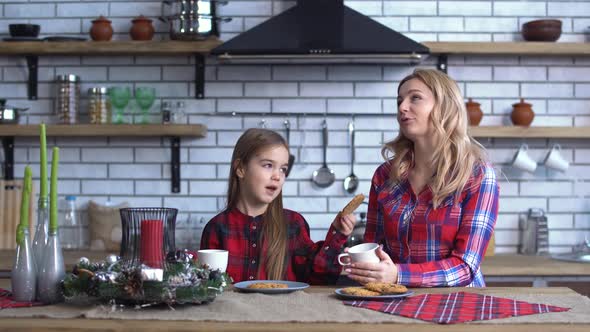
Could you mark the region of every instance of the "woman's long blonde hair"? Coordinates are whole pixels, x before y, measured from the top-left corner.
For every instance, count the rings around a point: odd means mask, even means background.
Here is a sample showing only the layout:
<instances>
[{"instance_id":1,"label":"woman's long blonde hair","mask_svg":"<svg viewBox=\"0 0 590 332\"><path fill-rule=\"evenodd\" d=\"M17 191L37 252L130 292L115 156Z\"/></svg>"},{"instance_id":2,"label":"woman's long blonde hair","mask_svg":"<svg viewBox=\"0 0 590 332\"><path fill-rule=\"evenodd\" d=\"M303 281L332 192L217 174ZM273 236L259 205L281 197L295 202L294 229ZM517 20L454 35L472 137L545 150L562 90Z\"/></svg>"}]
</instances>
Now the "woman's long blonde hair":
<instances>
[{"instance_id":1,"label":"woman's long blonde hair","mask_svg":"<svg viewBox=\"0 0 590 332\"><path fill-rule=\"evenodd\" d=\"M472 138L468 132L468 118L464 101L456 82L443 72L432 69L416 69L413 73L404 78L398 86L398 95L402 85L412 79L418 79L432 91L436 103L430 115L430 122L435 132L437 144L432 159L435 174L428 183L433 193L432 203L434 208L438 207L447 196L454 195L455 203L460 193L465 187L476 166L481 164L486 160L485 151L482 145ZM390 178L394 184L407 176L408 172L414 165L414 143L404 135L400 129L399 135L393 140L384 145L381 152L384 158L391 161Z\"/></svg>"},{"instance_id":2,"label":"woman's long blonde hair","mask_svg":"<svg viewBox=\"0 0 590 332\"><path fill-rule=\"evenodd\" d=\"M259 259L261 269L266 264L266 274L269 279L282 280L285 270L285 261L287 258L287 242L288 238L287 229L287 222L284 217L282 199L282 191L269 205L263 216L262 227L262 236L260 239L259 248L265 248L261 252ZM236 208L240 197L240 184L237 172L239 168L246 167L251 159L257 154L266 149L278 146L283 146L288 150L288 145L282 136L272 130L256 128L252 128L247 130L241 135L236 144L232 155L227 198L227 209L230 210ZM262 257L264 251L266 251L266 257Z\"/></svg>"}]
</instances>

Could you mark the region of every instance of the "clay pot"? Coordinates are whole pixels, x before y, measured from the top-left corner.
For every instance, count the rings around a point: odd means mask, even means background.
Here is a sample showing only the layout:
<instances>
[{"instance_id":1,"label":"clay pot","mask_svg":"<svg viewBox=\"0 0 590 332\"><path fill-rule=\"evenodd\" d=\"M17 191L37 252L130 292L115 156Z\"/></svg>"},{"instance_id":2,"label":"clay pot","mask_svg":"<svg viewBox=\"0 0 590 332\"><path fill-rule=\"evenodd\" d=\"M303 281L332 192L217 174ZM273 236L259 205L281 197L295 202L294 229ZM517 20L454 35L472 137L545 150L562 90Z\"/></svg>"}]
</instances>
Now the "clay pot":
<instances>
[{"instance_id":1,"label":"clay pot","mask_svg":"<svg viewBox=\"0 0 590 332\"><path fill-rule=\"evenodd\" d=\"M130 30L130 35L133 40L138 40L142 41L151 40L154 34L154 28L152 25L152 20L142 15L140 15L132 20L133 24Z\"/></svg>"},{"instance_id":2,"label":"clay pot","mask_svg":"<svg viewBox=\"0 0 590 332\"><path fill-rule=\"evenodd\" d=\"M521 126L529 126L532 122L534 118L534 113L532 109L532 104L528 103L525 103L523 98L521 98L519 103L512 104L513 110L511 114L511 119L514 125Z\"/></svg>"},{"instance_id":3,"label":"clay pot","mask_svg":"<svg viewBox=\"0 0 590 332\"><path fill-rule=\"evenodd\" d=\"M469 125L472 126L478 126L483 116L483 112L482 112L480 107L480 103L474 102L471 97L470 99L469 97L467 104L466 102L466 107L469 118Z\"/></svg>"},{"instance_id":4,"label":"clay pot","mask_svg":"<svg viewBox=\"0 0 590 332\"><path fill-rule=\"evenodd\" d=\"M562 32L562 23L560 20L548 19L541 19L528 22L523 24L521 32L523 37L526 41L539 41L552 42L558 40Z\"/></svg>"},{"instance_id":5,"label":"clay pot","mask_svg":"<svg viewBox=\"0 0 590 332\"><path fill-rule=\"evenodd\" d=\"M107 41L111 40L113 34L113 30L111 25L111 21L107 19L101 15L96 19L92 21L92 26L90 30L90 35L93 41Z\"/></svg>"}]
</instances>

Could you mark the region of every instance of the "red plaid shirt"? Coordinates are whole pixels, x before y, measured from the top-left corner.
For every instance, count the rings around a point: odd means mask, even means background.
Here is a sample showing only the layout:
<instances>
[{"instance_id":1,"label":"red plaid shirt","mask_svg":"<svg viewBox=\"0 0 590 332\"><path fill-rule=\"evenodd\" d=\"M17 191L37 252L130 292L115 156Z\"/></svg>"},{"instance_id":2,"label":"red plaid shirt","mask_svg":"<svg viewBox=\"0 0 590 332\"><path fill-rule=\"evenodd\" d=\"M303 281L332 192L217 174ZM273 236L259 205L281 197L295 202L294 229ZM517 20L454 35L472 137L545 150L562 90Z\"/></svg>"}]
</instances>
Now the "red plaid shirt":
<instances>
[{"instance_id":1,"label":"red plaid shirt","mask_svg":"<svg viewBox=\"0 0 590 332\"><path fill-rule=\"evenodd\" d=\"M262 232L261 226L262 216L252 217L244 214L237 209L225 210L210 220L203 230L200 249L224 249L229 251L229 258L227 273L233 278L234 282L257 279L267 280L265 267L260 265L259 257L266 257L263 246L258 243ZM338 263L337 258L348 238L331 226L325 240L314 243L310 238L309 231L309 226L301 214L284 208L285 218L288 223L288 254L284 280L307 282L313 284L324 284L335 283L341 271L341 267Z\"/></svg>"},{"instance_id":2,"label":"red plaid shirt","mask_svg":"<svg viewBox=\"0 0 590 332\"><path fill-rule=\"evenodd\" d=\"M393 185L389 183L390 164L386 162L377 169L372 180L364 241L381 243L398 268L398 283L414 287L465 286L484 287L485 283L479 267L487 247L497 219L499 190L493 168L488 165L476 168L456 204L452 196L447 197L437 209L432 208L432 192L428 186L416 197L407 179Z\"/></svg>"}]
</instances>

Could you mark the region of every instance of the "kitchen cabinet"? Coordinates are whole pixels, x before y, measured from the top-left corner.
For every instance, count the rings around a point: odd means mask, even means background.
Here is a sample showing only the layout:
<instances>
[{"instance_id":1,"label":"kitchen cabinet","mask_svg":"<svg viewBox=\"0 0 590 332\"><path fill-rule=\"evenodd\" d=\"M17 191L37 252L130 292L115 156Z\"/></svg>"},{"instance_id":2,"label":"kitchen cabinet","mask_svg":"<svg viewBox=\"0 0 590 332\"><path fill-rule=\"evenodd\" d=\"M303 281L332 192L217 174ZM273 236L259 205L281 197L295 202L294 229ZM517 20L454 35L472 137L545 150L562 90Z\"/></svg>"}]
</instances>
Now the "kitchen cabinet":
<instances>
[{"instance_id":1,"label":"kitchen cabinet","mask_svg":"<svg viewBox=\"0 0 590 332\"><path fill-rule=\"evenodd\" d=\"M171 137L171 190L174 194L180 192L180 137L205 137L207 130L206 126L201 124L192 124L188 125L174 124L158 124L142 125L120 124L108 125L81 124L77 125L46 125L46 135L49 137L53 136L62 137L152 137L156 136ZM14 179L14 137L33 137L39 135L39 125L0 125L0 137L3 142L5 160L4 162L5 178L9 180Z\"/></svg>"},{"instance_id":2,"label":"kitchen cabinet","mask_svg":"<svg viewBox=\"0 0 590 332\"><path fill-rule=\"evenodd\" d=\"M491 287L568 287L585 296L590 296L590 263L577 263L551 259L547 256L507 255L494 255L496 256L485 257L481 267L486 282L486 286Z\"/></svg>"}]
</instances>

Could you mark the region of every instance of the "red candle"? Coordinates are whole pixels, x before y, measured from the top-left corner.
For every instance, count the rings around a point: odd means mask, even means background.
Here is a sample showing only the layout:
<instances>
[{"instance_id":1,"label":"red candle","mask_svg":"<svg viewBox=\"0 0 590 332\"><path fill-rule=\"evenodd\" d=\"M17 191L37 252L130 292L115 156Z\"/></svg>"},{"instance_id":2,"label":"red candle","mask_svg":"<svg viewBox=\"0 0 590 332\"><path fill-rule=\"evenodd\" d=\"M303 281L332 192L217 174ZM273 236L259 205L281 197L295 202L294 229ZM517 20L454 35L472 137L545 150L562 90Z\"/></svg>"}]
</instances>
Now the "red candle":
<instances>
[{"instance_id":1,"label":"red candle","mask_svg":"<svg viewBox=\"0 0 590 332\"><path fill-rule=\"evenodd\" d=\"M164 260L163 243L163 220L142 220L141 225L140 258L142 263L153 268L162 268Z\"/></svg>"}]
</instances>

